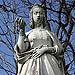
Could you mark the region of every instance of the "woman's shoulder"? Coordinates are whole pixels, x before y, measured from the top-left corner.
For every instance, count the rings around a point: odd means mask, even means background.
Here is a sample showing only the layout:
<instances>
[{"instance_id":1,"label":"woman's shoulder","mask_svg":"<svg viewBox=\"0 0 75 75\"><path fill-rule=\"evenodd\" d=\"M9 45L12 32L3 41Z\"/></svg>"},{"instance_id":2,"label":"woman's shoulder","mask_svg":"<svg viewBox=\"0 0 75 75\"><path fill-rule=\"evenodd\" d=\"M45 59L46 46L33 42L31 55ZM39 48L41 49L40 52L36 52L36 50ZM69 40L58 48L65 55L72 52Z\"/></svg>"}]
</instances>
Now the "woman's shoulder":
<instances>
[{"instance_id":1,"label":"woman's shoulder","mask_svg":"<svg viewBox=\"0 0 75 75\"><path fill-rule=\"evenodd\" d=\"M56 35L54 33L48 30L44 30L49 34Z\"/></svg>"},{"instance_id":2,"label":"woman's shoulder","mask_svg":"<svg viewBox=\"0 0 75 75\"><path fill-rule=\"evenodd\" d=\"M33 30L31 30L25 33L27 37Z\"/></svg>"}]
</instances>

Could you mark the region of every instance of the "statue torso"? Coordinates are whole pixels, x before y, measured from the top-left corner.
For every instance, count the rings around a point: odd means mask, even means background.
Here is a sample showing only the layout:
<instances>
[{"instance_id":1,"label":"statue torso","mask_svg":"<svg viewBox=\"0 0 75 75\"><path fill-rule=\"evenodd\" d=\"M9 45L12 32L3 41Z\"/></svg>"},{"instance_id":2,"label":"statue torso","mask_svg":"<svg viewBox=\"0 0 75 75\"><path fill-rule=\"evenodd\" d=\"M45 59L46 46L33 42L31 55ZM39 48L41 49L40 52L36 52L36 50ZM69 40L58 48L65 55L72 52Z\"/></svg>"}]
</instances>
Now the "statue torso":
<instances>
[{"instance_id":1,"label":"statue torso","mask_svg":"<svg viewBox=\"0 0 75 75\"><path fill-rule=\"evenodd\" d=\"M45 45L52 46L52 41L50 37L47 33L46 30L42 29L36 29L38 28L34 29L33 29L31 33L29 34L28 38L30 42L31 48L33 48L37 47L41 45Z\"/></svg>"}]
</instances>

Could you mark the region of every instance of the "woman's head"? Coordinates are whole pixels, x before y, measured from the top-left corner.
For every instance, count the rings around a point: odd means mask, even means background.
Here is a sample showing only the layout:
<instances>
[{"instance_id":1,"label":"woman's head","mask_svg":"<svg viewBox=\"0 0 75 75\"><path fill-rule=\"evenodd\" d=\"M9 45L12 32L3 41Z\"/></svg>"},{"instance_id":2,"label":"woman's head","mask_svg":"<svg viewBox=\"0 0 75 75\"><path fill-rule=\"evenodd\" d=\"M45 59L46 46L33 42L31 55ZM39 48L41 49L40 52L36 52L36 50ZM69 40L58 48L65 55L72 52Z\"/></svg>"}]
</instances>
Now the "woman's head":
<instances>
[{"instance_id":1,"label":"woman's head","mask_svg":"<svg viewBox=\"0 0 75 75\"><path fill-rule=\"evenodd\" d=\"M48 25L45 15L45 12L43 7L39 5L34 5L31 10L30 13L30 24L31 28L34 28L32 29L36 28L36 24L38 27L41 25L43 26L43 28L47 25Z\"/></svg>"},{"instance_id":2,"label":"woman's head","mask_svg":"<svg viewBox=\"0 0 75 75\"><path fill-rule=\"evenodd\" d=\"M44 11L42 7L38 5L34 5L31 10L30 13L30 24L31 28L35 28L35 22L36 24L40 23L41 19L42 20L44 16Z\"/></svg>"},{"instance_id":3,"label":"woman's head","mask_svg":"<svg viewBox=\"0 0 75 75\"><path fill-rule=\"evenodd\" d=\"M32 14L34 22L36 22L36 24L39 20L43 19L44 13L43 14L43 9L41 7L35 6L33 9L33 13Z\"/></svg>"}]
</instances>

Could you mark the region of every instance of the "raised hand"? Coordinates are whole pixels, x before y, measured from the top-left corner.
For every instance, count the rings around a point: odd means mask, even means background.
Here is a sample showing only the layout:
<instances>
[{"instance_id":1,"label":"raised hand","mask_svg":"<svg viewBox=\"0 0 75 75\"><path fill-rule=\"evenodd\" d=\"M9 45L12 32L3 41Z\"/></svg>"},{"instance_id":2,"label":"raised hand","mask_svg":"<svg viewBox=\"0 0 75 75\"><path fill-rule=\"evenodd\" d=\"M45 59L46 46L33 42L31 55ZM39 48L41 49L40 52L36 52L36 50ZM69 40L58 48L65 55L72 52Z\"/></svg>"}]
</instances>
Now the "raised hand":
<instances>
[{"instance_id":1,"label":"raised hand","mask_svg":"<svg viewBox=\"0 0 75 75\"><path fill-rule=\"evenodd\" d=\"M16 18L16 22L19 28L23 30L25 30L26 23L24 22L23 18Z\"/></svg>"}]
</instances>

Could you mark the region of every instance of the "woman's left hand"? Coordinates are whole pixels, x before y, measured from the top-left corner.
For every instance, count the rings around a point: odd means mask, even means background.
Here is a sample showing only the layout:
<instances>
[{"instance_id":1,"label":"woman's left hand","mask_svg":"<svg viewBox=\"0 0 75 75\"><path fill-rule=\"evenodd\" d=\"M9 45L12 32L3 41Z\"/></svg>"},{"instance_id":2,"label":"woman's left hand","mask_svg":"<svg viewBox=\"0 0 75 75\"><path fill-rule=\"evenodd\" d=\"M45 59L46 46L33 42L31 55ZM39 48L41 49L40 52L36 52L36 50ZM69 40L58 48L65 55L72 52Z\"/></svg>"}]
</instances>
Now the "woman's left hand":
<instances>
[{"instance_id":1,"label":"woman's left hand","mask_svg":"<svg viewBox=\"0 0 75 75\"><path fill-rule=\"evenodd\" d=\"M34 50L33 51L32 58L35 59L39 58L48 48L46 47L40 47L42 48L37 48Z\"/></svg>"}]
</instances>

